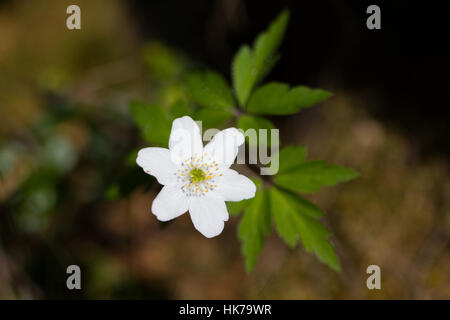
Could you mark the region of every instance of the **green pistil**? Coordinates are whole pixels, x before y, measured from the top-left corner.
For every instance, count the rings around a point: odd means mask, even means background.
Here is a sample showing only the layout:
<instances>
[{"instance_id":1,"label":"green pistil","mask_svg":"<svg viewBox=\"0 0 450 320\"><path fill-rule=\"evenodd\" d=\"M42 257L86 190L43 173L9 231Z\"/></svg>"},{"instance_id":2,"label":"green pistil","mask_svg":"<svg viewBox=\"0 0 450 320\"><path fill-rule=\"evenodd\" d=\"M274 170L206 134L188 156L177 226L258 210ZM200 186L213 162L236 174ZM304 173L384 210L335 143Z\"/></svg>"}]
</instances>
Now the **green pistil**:
<instances>
[{"instance_id":1,"label":"green pistil","mask_svg":"<svg viewBox=\"0 0 450 320\"><path fill-rule=\"evenodd\" d=\"M198 183L205 180L205 176L204 172L201 169L195 168L191 170L189 174L192 182Z\"/></svg>"}]
</instances>

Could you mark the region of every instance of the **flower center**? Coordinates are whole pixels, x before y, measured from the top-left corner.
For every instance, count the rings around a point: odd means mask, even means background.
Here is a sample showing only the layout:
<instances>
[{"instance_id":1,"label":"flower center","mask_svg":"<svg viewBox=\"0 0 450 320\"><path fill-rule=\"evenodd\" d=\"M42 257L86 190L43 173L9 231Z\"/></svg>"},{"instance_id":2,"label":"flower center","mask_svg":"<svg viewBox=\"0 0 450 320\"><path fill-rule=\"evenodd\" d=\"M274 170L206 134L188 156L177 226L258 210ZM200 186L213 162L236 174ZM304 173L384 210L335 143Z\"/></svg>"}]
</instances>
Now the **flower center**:
<instances>
[{"instance_id":1,"label":"flower center","mask_svg":"<svg viewBox=\"0 0 450 320\"><path fill-rule=\"evenodd\" d=\"M177 182L182 183L181 189L186 196L202 196L213 190L216 188L215 179L218 176L223 176L219 171L218 164L205 154L199 158L196 154L194 156L187 159L181 164L181 168L174 174L177 176Z\"/></svg>"},{"instance_id":2,"label":"flower center","mask_svg":"<svg viewBox=\"0 0 450 320\"><path fill-rule=\"evenodd\" d=\"M192 182L198 183L204 181L205 179L205 174L202 170L198 168L195 168L191 170L189 174L190 174L190 178Z\"/></svg>"}]
</instances>

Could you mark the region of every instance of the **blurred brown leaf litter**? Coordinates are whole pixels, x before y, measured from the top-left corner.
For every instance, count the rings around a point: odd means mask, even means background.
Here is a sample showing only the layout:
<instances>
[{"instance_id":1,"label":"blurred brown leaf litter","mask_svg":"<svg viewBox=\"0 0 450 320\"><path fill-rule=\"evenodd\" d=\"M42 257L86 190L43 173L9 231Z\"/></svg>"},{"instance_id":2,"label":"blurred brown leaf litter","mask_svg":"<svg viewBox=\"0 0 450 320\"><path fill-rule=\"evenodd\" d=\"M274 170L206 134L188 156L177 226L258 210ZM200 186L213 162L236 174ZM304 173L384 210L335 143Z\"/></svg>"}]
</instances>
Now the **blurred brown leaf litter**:
<instances>
[{"instance_id":1,"label":"blurred brown leaf litter","mask_svg":"<svg viewBox=\"0 0 450 320\"><path fill-rule=\"evenodd\" d=\"M180 68L162 60L153 61L144 48L151 48L153 42L143 43L132 16L123 1L78 1L82 11L82 32L68 31L65 27L65 10L69 1L6 1L0 5L0 159L1 178L0 191L0 299L75 298L274 299L445 299L450 297L450 216L450 183L448 161L438 155L426 160L420 159L414 140L366 113L364 106L370 103L361 93L348 91L340 83L323 83L335 96L320 106L288 118L275 119L283 138L290 144L305 144L308 148L310 158L332 159L334 163L356 168L361 174L359 179L336 188L328 188L312 197L326 212L326 219L343 266L341 273L335 273L301 248L288 249L274 232L268 239L254 273L246 274L236 234L237 217L232 217L220 237L208 240L195 231L187 214L163 226L150 212L151 202L159 188L125 159L133 149L144 145L128 114L128 102L135 97L151 100L157 96L169 99L177 92L176 86L161 94L158 84L165 75L177 75ZM70 264L79 264L83 271L83 291L70 293L65 286L65 268ZM366 266L378 264L382 271L382 290L369 291L366 287ZM110 186L123 178L126 183L119 188L124 195L116 198Z\"/></svg>"}]
</instances>

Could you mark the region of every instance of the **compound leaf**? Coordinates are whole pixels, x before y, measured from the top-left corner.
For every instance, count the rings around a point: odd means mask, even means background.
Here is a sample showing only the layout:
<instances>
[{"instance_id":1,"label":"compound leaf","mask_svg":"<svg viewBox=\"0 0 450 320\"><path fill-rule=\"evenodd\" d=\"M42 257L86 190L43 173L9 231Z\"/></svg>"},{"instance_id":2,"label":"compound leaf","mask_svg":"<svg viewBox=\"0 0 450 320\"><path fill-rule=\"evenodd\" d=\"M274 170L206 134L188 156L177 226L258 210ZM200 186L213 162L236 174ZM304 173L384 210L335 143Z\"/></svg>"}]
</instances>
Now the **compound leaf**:
<instances>
[{"instance_id":1,"label":"compound leaf","mask_svg":"<svg viewBox=\"0 0 450 320\"><path fill-rule=\"evenodd\" d=\"M279 57L276 52L283 38L289 18L289 11L285 10L272 22L268 29L257 37L254 44L253 49L246 45L242 46L233 59L232 70L233 84L240 106L244 107L253 88L270 70L274 65L278 61Z\"/></svg>"},{"instance_id":2,"label":"compound leaf","mask_svg":"<svg viewBox=\"0 0 450 320\"><path fill-rule=\"evenodd\" d=\"M357 177L358 173L354 170L335 165L328 165L323 161L307 161L289 170L283 171L273 178L276 184L289 190L306 193L312 193L318 191L324 186L332 186L340 182L348 181Z\"/></svg>"},{"instance_id":3,"label":"compound leaf","mask_svg":"<svg viewBox=\"0 0 450 320\"><path fill-rule=\"evenodd\" d=\"M298 166L304 162L306 157L307 151L304 146L287 146L282 149L279 154L279 169L278 174L286 172Z\"/></svg>"},{"instance_id":4,"label":"compound leaf","mask_svg":"<svg viewBox=\"0 0 450 320\"><path fill-rule=\"evenodd\" d=\"M331 96L330 92L320 89L314 89L304 86L297 86L290 89L287 84L276 82L272 82L262 86L255 91L250 98L247 108L249 112L256 114L285 115L296 113L303 108L310 107L318 103L323 101Z\"/></svg>"},{"instance_id":5,"label":"compound leaf","mask_svg":"<svg viewBox=\"0 0 450 320\"><path fill-rule=\"evenodd\" d=\"M276 229L281 238L290 246L294 248L299 238L307 251L315 254L319 260L326 264L334 270L339 271L340 267L339 261L334 249L329 239L330 235L325 226L316 218L323 214L318 207L304 199L273 187L270 190L270 200L272 208L272 213Z\"/></svg>"},{"instance_id":6,"label":"compound leaf","mask_svg":"<svg viewBox=\"0 0 450 320\"><path fill-rule=\"evenodd\" d=\"M210 71L205 72L197 72L189 74L186 79L187 86L192 97L193 101L204 107L213 107L228 110L233 109L235 105L232 94L227 82L220 74Z\"/></svg>"},{"instance_id":7,"label":"compound leaf","mask_svg":"<svg viewBox=\"0 0 450 320\"><path fill-rule=\"evenodd\" d=\"M264 238L270 233L271 227L271 222L268 191L262 187L256 192L255 198L253 198L241 219L238 229L238 236L242 244L242 252L245 258L245 263L247 272L250 272L256 264L264 243Z\"/></svg>"}]
</instances>

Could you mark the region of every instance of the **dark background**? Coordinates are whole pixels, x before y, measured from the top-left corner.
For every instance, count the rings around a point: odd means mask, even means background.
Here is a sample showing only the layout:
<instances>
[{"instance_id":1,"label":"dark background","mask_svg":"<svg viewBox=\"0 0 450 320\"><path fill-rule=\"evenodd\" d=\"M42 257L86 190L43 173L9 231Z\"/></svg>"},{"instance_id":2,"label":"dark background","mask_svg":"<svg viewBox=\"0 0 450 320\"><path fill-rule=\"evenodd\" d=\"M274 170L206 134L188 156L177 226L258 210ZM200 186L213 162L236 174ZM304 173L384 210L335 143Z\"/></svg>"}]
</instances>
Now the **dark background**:
<instances>
[{"instance_id":1,"label":"dark background","mask_svg":"<svg viewBox=\"0 0 450 320\"><path fill-rule=\"evenodd\" d=\"M450 49L448 17L448 5L443 1L414 2L410 1L338 1L328 0L306 1L207 1L135 1L130 2L130 8L138 19L141 33L145 37L157 37L182 50L211 68L230 76L229 64L234 54L242 43L251 43L255 37L279 11L285 8L291 9L291 20L281 49L282 57L268 80L274 80L295 83L317 84L319 75L338 83L345 89L359 93L363 96L369 93L366 99L374 99L374 105L367 109L382 121L398 128L417 142L423 156L433 153L450 154L448 139L450 132L448 123L449 63ZM381 30L370 30L366 28L366 8L373 3L381 8Z\"/></svg>"}]
</instances>

